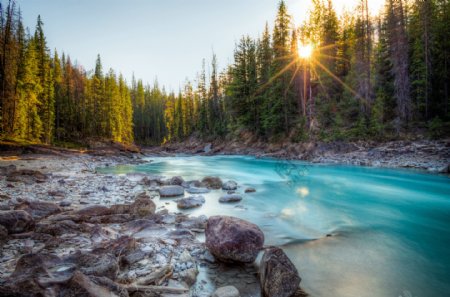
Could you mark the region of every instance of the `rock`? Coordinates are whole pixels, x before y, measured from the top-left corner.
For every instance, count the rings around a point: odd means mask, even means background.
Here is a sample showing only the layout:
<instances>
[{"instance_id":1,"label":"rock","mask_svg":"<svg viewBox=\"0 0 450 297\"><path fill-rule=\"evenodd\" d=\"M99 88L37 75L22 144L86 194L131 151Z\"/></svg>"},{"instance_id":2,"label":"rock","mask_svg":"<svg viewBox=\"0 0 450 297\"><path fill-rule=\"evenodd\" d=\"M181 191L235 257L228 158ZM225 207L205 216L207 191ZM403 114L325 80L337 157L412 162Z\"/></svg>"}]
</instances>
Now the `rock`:
<instances>
[{"instance_id":1,"label":"rock","mask_svg":"<svg viewBox=\"0 0 450 297\"><path fill-rule=\"evenodd\" d=\"M177 207L181 209L189 209L202 206L205 202L205 198L202 196L193 196L189 197L180 199L177 200Z\"/></svg>"},{"instance_id":2,"label":"rock","mask_svg":"<svg viewBox=\"0 0 450 297\"><path fill-rule=\"evenodd\" d=\"M193 261L192 257L189 252L188 250L184 250L182 254L180 255L179 260L179 261L183 263L184 262L188 262Z\"/></svg>"},{"instance_id":3,"label":"rock","mask_svg":"<svg viewBox=\"0 0 450 297\"><path fill-rule=\"evenodd\" d=\"M21 233L30 230L34 225L34 221L31 215L25 211L21 210L15 210L11 211L0 211L0 225L7 229L9 234Z\"/></svg>"},{"instance_id":4,"label":"rock","mask_svg":"<svg viewBox=\"0 0 450 297\"><path fill-rule=\"evenodd\" d=\"M212 144L210 143L209 143L205 145L204 150L203 148L204 153L208 153L210 152L212 148Z\"/></svg>"},{"instance_id":5,"label":"rock","mask_svg":"<svg viewBox=\"0 0 450 297\"><path fill-rule=\"evenodd\" d=\"M184 179L180 176L175 176L170 179L170 185L178 185L180 186L184 183Z\"/></svg>"},{"instance_id":6,"label":"rock","mask_svg":"<svg viewBox=\"0 0 450 297\"><path fill-rule=\"evenodd\" d=\"M36 225L35 232L40 233L48 234L54 236L58 236L70 234L77 234L83 232L89 232L90 228L85 224L77 224L70 220L62 220L64 221L49 222L49 223L45 222L41 222Z\"/></svg>"},{"instance_id":7,"label":"rock","mask_svg":"<svg viewBox=\"0 0 450 297\"><path fill-rule=\"evenodd\" d=\"M32 182L41 183L45 182L48 178L47 176L39 171L31 170L27 169L23 169L21 170L17 170L9 172L7 179L7 181L14 182L23 182L28 184Z\"/></svg>"},{"instance_id":8,"label":"rock","mask_svg":"<svg viewBox=\"0 0 450 297\"><path fill-rule=\"evenodd\" d=\"M191 269L187 269L180 272L179 274L181 278L188 286L192 286L196 281L198 273L198 270L195 268L189 268Z\"/></svg>"},{"instance_id":9,"label":"rock","mask_svg":"<svg viewBox=\"0 0 450 297\"><path fill-rule=\"evenodd\" d=\"M92 252L82 253L78 251L65 259L65 263L70 263L76 266L78 270L87 275L100 276L104 276L114 280L117 276L119 269L118 261L114 255L110 253L90 253Z\"/></svg>"},{"instance_id":10,"label":"rock","mask_svg":"<svg viewBox=\"0 0 450 297\"><path fill-rule=\"evenodd\" d=\"M207 250L205 250L203 255L202 258L206 261L210 263L215 263L216 261L216 260L212 254Z\"/></svg>"},{"instance_id":11,"label":"rock","mask_svg":"<svg viewBox=\"0 0 450 297\"><path fill-rule=\"evenodd\" d=\"M75 214L84 217L88 217L101 216L113 214L109 207L98 205L92 205L94 206L89 206L79 210L75 212Z\"/></svg>"},{"instance_id":12,"label":"rock","mask_svg":"<svg viewBox=\"0 0 450 297\"><path fill-rule=\"evenodd\" d=\"M441 173L448 174L450 173L450 164L448 165L447 165L443 167L438 170L440 174Z\"/></svg>"},{"instance_id":13,"label":"rock","mask_svg":"<svg viewBox=\"0 0 450 297\"><path fill-rule=\"evenodd\" d=\"M63 296L58 294L60 286L68 282L72 276L74 265L65 265L59 257L49 254L32 254L34 253L24 255L18 260L14 271L10 277L9 277L2 288L0 285L0 295L5 296Z\"/></svg>"},{"instance_id":14,"label":"rock","mask_svg":"<svg viewBox=\"0 0 450 297\"><path fill-rule=\"evenodd\" d=\"M67 286L63 287L59 296L72 296L95 297L128 297L129 295L127 290L123 287L105 277L86 276L86 275L79 271L75 271Z\"/></svg>"},{"instance_id":15,"label":"rock","mask_svg":"<svg viewBox=\"0 0 450 297\"><path fill-rule=\"evenodd\" d=\"M233 191L237 189L237 183L234 181L230 180L223 184L222 189L228 191Z\"/></svg>"},{"instance_id":16,"label":"rock","mask_svg":"<svg viewBox=\"0 0 450 297\"><path fill-rule=\"evenodd\" d=\"M40 201L24 201L15 207L16 210L23 210L30 214L33 218L34 219L41 219L48 216L58 213L60 213L62 210L59 206L55 204L50 202Z\"/></svg>"},{"instance_id":17,"label":"rock","mask_svg":"<svg viewBox=\"0 0 450 297\"><path fill-rule=\"evenodd\" d=\"M106 252L111 253L116 256L125 255L123 254L128 254L135 250L136 246L136 240L132 237L125 235L114 240L107 242L103 243L91 252L94 253L100 254Z\"/></svg>"},{"instance_id":18,"label":"rock","mask_svg":"<svg viewBox=\"0 0 450 297\"><path fill-rule=\"evenodd\" d=\"M13 172L17 170L17 167L15 165L11 164L11 165L0 167L0 175L3 176L8 176Z\"/></svg>"},{"instance_id":19,"label":"rock","mask_svg":"<svg viewBox=\"0 0 450 297\"><path fill-rule=\"evenodd\" d=\"M201 229L205 229L206 227L207 217L204 215L202 215L198 217L192 217L190 216L180 222L176 225L178 227L176 228L193 229L197 230Z\"/></svg>"},{"instance_id":20,"label":"rock","mask_svg":"<svg viewBox=\"0 0 450 297\"><path fill-rule=\"evenodd\" d=\"M159 193L161 197L173 197L180 196L184 195L184 188L181 186L176 185L172 185L170 186L163 186L159 189Z\"/></svg>"},{"instance_id":21,"label":"rock","mask_svg":"<svg viewBox=\"0 0 450 297\"><path fill-rule=\"evenodd\" d=\"M208 219L205 233L206 237L206 245L209 251L218 259L225 262L238 262L251 263L255 260L264 243L264 235L258 226L247 221L233 217L225 216L213 216Z\"/></svg>"},{"instance_id":22,"label":"rock","mask_svg":"<svg viewBox=\"0 0 450 297\"><path fill-rule=\"evenodd\" d=\"M190 194L200 194L209 193L210 191L209 189L205 188L190 187L186 189L186 193L187 192Z\"/></svg>"},{"instance_id":23,"label":"rock","mask_svg":"<svg viewBox=\"0 0 450 297\"><path fill-rule=\"evenodd\" d=\"M227 194L223 196L222 195L219 199L219 202L223 203L227 203L238 202L242 200L242 196L241 196L237 194Z\"/></svg>"},{"instance_id":24,"label":"rock","mask_svg":"<svg viewBox=\"0 0 450 297\"><path fill-rule=\"evenodd\" d=\"M152 253L148 251L144 251L140 249L135 251L134 251L129 254L125 255L126 256L121 257L121 260L122 264L127 265L131 265L144 259Z\"/></svg>"},{"instance_id":25,"label":"rock","mask_svg":"<svg viewBox=\"0 0 450 297\"><path fill-rule=\"evenodd\" d=\"M51 190L53 191L48 191L48 195L50 196L57 197L63 197L65 196L65 192L61 190Z\"/></svg>"},{"instance_id":26,"label":"rock","mask_svg":"<svg viewBox=\"0 0 450 297\"><path fill-rule=\"evenodd\" d=\"M131 204L130 209L130 214L141 218L149 216L155 214L156 206L155 204L145 192L136 196L135 201Z\"/></svg>"},{"instance_id":27,"label":"rock","mask_svg":"<svg viewBox=\"0 0 450 297\"><path fill-rule=\"evenodd\" d=\"M203 178L201 182L201 185L208 188L213 189L221 189L222 187L222 180L218 177L206 176L208 177Z\"/></svg>"},{"instance_id":28,"label":"rock","mask_svg":"<svg viewBox=\"0 0 450 297\"><path fill-rule=\"evenodd\" d=\"M64 200L60 202L59 205L61 207L67 207L71 206L71 201L65 200Z\"/></svg>"},{"instance_id":29,"label":"rock","mask_svg":"<svg viewBox=\"0 0 450 297\"><path fill-rule=\"evenodd\" d=\"M8 235L8 231L4 226L0 225L0 246L1 248L1 243L5 241L6 241L6 239Z\"/></svg>"},{"instance_id":30,"label":"rock","mask_svg":"<svg viewBox=\"0 0 450 297\"><path fill-rule=\"evenodd\" d=\"M256 192L256 189L252 187L249 187L245 189L245 193L252 193Z\"/></svg>"},{"instance_id":31,"label":"rock","mask_svg":"<svg viewBox=\"0 0 450 297\"><path fill-rule=\"evenodd\" d=\"M224 286L226 287L221 287L216 290L212 295L212 297L240 297L240 294L238 290L233 286Z\"/></svg>"},{"instance_id":32,"label":"rock","mask_svg":"<svg viewBox=\"0 0 450 297\"><path fill-rule=\"evenodd\" d=\"M298 290L301 279L296 268L280 247L273 247L266 250L263 255L260 266L260 279L263 295L269 297L290 297Z\"/></svg>"}]
</instances>

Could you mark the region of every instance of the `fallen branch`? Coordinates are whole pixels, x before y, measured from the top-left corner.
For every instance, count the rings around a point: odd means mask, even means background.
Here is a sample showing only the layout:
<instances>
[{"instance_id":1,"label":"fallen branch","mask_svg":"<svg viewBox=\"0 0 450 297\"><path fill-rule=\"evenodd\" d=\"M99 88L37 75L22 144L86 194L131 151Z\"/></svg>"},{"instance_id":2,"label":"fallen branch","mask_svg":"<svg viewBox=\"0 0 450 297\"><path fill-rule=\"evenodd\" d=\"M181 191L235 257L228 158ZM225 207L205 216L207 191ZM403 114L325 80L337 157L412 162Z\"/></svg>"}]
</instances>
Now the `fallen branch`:
<instances>
[{"instance_id":1,"label":"fallen branch","mask_svg":"<svg viewBox=\"0 0 450 297\"><path fill-rule=\"evenodd\" d=\"M161 283L161 279L162 280L166 279L168 275L172 274L172 269L170 265L167 265L151 273L147 276L139 278L133 283L138 286L143 285L148 285L156 283Z\"/></svg>"},{"instance_id":2,"label":"fallen branch","mask_svg":"<svg viewBox=\"0 0 450 297\"><path fill-rule=\"evenodd\" d=\"M144 292L142 293L149 292L161 293L176 294L183 294L189 292L189 290L185 288L180 288L161 286L150 286L132 285L128 285L124 287L126 288L128 292Z\"/></svg>"}]
</instances>

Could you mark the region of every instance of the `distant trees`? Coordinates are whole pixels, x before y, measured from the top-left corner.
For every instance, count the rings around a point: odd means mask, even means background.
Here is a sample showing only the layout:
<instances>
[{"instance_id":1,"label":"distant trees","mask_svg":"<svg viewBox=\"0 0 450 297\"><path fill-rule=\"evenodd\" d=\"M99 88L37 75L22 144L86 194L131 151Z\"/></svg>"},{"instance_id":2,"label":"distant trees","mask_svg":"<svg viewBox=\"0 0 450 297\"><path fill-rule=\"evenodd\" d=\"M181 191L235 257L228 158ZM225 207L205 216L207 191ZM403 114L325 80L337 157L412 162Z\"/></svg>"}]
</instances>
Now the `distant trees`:
<instances>
[{"instance_id":1,"label":"distant trees","mask_svg":"<svg viewBox=\"0 0 450 297\"><path fill-rule=\"evenodd\" d=\"M284 2L280 0L273 29L266 23L262 35L255 39L245 35L237 42L232 63L220 70L215 53L209 62L203 61L201 69L195 81L189 81L177 92L168 92L155 81L151 86L133 77L130 85L112 70L105 72L99 55L93 72L87 72L81 66L72 64L70 57L48 49L44 32L44 24L39 16L34 34L27 33L22 23L21 14L14 1L10 1L0 7L0 136L45 143L84 141L89 138L139 143L148 145L171 141L182 141L191 136L207 139L240 135L245 132L257 139L302 141L309 138L321 140L383 138L395 137L418 129L429 128L433 136L444 134L449 125L449 112L450 3L446 0L410 0L407 6L405 0L386 0L385 11L378 16L370 16L368 8L368 0L361 0L354 11L337 16L331 0L314 0L308 19L296 29ZM300 44L313 44L312 57L299 58L298 52Z\"/></svg>"}]
</instances>

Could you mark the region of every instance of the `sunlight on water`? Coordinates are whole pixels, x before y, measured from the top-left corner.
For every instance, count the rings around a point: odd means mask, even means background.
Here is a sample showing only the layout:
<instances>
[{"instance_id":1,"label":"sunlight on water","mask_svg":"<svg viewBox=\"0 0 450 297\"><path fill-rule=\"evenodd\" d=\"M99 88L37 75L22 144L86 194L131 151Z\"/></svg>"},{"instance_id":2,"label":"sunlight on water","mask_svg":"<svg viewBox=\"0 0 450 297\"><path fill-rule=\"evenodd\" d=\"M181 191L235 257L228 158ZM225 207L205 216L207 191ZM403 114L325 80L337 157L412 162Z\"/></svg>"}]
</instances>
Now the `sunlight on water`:
<instances>
[{"instance_id":1,"label":"sunlight on water","mask_svg":"<svg viewBox=\"0 0 450 297\"><path fill-rule=\"evenodd\" d=\"M220 176L224 181L232 179L238 182L244 198L240 204L219 204L218 199L224 192L216 191L204 195L207 201L201 208L185 212L195 215L214 215L223 214L237 216L258 224L266 234L266 245L281 245L297 267L303 280L301 285L311 296L408 297L448 296L450 285L450 183L449 177L422 173L417 171L359 167L314 165L301 162L281 161L232 156L152 158L152 163L136 166L123 166L102 170L120 174L138 172L168 176L181 175L187 180L200 179L208 175ZM159 206L164 205L171 211L179 211L171 198L156 201ZM256 193L243 194L247 185L256 188Z\"/></svg>"}]
</instances>

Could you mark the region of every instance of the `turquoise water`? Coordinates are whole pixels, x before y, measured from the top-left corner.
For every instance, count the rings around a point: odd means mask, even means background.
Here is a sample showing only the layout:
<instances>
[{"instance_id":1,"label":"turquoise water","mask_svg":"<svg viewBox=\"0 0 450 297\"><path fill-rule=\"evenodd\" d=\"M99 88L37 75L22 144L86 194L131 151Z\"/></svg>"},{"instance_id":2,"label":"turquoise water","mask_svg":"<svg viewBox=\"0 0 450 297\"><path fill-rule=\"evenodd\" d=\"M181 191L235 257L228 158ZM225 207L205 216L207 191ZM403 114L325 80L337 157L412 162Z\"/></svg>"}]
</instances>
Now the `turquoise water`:
<instances>
[{"instance_id":1,"label":"turquoise water","mask_svg":"<svg viewBox=\"0 0 450 297\"><path fill-rule=\"evenodd\" d=\"M216 191L205 195L206 204L200 208L190 211L193 215L207 215L226 214L243 218L259 225L266 235L266 245L281 245L296 265L302 278L301 287L312 296L356 296L361 297L370 296L415 297L450 296L450 179L446 176L429 174L416 171L329 165L320 165L298 162L257 159L252 157L230 156L196 157L152 158L152 163L135 166L121 166L106 170L113 173L143 172L168 176L181 175L187 180L198 179L208 175L220 176L223 180L234 179L241 186L237 191L243 193L246 186L256 187L257 193L243 194L244 200L238 204L219 204L217 200L223 191ZM157 202L176 212L176 204L170 199Z\"/></svg>"}]
</instances>

